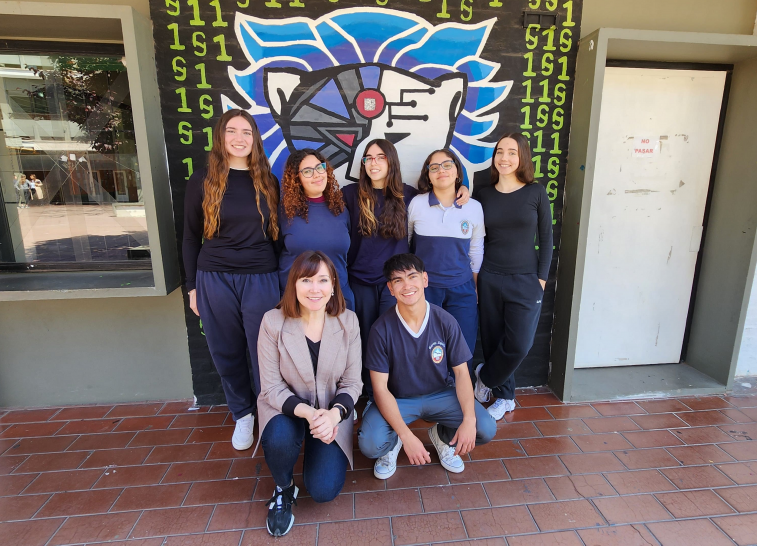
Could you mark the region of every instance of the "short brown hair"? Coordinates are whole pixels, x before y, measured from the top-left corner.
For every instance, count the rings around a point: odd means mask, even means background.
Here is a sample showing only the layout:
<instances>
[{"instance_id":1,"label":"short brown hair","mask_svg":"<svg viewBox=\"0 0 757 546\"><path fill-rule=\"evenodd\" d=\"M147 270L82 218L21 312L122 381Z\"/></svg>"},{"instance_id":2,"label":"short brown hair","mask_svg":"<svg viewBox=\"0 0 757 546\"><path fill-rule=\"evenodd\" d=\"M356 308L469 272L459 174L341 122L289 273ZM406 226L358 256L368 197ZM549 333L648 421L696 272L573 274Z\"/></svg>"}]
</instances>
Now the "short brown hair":
<instances>
[{"instance_id":1,"label":"short brown hair","mask_svg":"<svg viewBox=\"0 0 757 546\"><path fill-rule=\"evenodd\" d=\"M301 313L296 291L296 280L315 276L320 268L321 262L326 265L333 282L333 295L326 305L326 312L332 316L338 316L345 311L346 305L334 264L328 256L320 251L305 251L295 259L290 269L286 286L281 301L277 306L287 318L299 318Z\"/></svg>"},{"instance_id":2,"label":"short brown hair","mask_svg":"<svg viewBox=\"0 0 757 546\"><path fill-rule=\"evenodd\" d=\"M534 175L534 168L529 143L525 136L521 133L508 133L501 136L495 145L492 157L491 172L491 184L496 185L499 180L499 173L496 168L495 164L496 150L502 140L509 138L515 141L518 147L519 166L516 170L515 175L520 182L527 184L531 184L535 182Z\"/></svg>"}]
</instances>

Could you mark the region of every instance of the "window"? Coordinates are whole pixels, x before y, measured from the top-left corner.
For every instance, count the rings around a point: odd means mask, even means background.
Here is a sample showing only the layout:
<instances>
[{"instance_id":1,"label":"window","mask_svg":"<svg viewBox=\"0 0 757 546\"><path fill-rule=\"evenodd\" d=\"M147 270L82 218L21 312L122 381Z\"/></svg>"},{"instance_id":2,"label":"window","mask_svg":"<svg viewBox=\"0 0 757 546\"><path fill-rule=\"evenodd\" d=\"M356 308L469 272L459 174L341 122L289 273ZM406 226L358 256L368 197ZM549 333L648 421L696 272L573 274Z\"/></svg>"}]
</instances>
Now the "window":
<instances>
[{"instance_id":1,"label":"window","mask_svg":"<svg viewBox=\"0 0 757 546\"><path fill-rule=\"evenodd\" d=\"M3 205L0 209L0 271L47 270L93 270L152 269L150 249L138 160L127 69L120 46L103 46L103 53L68 51L42 52L0 51L0 195Z\"/></svg>"}]
</instances>

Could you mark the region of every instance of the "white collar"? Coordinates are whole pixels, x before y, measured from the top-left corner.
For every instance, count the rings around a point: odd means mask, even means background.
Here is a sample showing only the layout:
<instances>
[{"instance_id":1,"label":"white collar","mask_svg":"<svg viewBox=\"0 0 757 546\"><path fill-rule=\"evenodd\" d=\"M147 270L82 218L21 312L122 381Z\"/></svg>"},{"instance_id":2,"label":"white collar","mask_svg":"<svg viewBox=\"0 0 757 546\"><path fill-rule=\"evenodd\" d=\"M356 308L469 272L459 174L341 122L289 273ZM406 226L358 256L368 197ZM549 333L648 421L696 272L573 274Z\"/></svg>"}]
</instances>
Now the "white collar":
<instances>
[{"instance_id":1,"label":"white collar","mask_svg":"<svg viewBox=\"0 0 757 546\"><path fill-rule=\"evenodd\" d=\"M430 305L428 301L426 301L426 311L425 315L424 320L418 333L414 332L405 321L399 311L397 305L395 305L395 310L400 321L404 327L408 332L411 336L417 339L423 334L428 323L430 312Z\"/></svg>"}]
</instances>

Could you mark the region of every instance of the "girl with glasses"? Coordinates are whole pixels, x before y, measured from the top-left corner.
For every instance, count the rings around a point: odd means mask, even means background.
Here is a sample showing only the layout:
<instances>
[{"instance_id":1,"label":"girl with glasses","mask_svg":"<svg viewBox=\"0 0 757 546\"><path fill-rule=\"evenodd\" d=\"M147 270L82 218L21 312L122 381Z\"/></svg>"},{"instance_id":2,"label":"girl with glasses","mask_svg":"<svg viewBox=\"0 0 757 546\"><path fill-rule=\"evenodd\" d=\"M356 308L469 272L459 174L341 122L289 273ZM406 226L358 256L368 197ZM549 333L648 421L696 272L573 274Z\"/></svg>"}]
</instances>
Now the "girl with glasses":
<instances>
[{"instance_id":1,"label":"girl with glasses","mask_svg":"<svg viewBox=\"0 0 757 546\"><path fill-rule=\"evenodd\" d=\"M384 262L395 255L409 252L407 233L407 207L417 193L416 189L402 182L399 159L395 146L389 140L377 139L366 144L362 158L358 183L347 185L343 190L345 203L350 215L351 226L350 235L351 243L348 259L349 283L355 296L355 309L359 322L364 355L371 327L379 316L396 304L395 298L391 295L382 272ZM468 188L462 188L458 196L461 204L469 200ZM370 379L366 369L362 378L370 395Z\"/></svg>"},{"instance_id":2,"label":"girl with glasses","mask_svg":"<svg viewBox=\"0 0 757 546\"><path fill-rule=\"evenodd\" d=\"M473 199L462 205L456 202L456 194L462 186L462 166L456 155L448 149L433 151L425 160L418 182L419 195L412 200L408 208L409 237L412 252L424 262L428 275L428 286L425 291L427 301L445 309L457 320L470 351L474 352L478 328L478 318L476 284L479 270L483 259L484 221L483 211L480 204Z\"/></svg>"},{"instance_id":3,"label":"girl with glasses","mask_svg":"<svg viewBox=\"0 0 757 546\"><path fill-rule=\"evenodd\" d=\"M551 207L545 188L534 180L534 169L528 141L521 133L510 133L501 137L497 143L492 160L490 185L477 187L476 196L484 209L486 230L485 255L478 282L481 305L481 338L485 362L476 368L475 397L482 403L494 396L495 401L487 410L497 421L515 408L515 387L514 372L526 357L533 343L541 309L541 304L552 258L553 241Z\"/></svg>"},{"instance_id":4,"label":"girl with glasses","mask_svg":"<svg viewBox=\"0 0 757 546\"><path fill-rule=\"evenodd\" d=\"M207 169L194 173L187 182L184 207L183 258L190 309L200 317L213 362L220 376L227 402L236 424L232 439L233 449L246 450L253 444L253 429L257 395L260 391L257 345L259 329L264 314L275 307L280 299L274 243L279 237L277 214L279 199L278 182L271 172L256 123L246 111L232 109L223 114L214 128ZM248 367L247 352L252 362L252 379Z\"/></svg>"},{"instance_id":5,"label":"girl with glasses","mask_svg":"<svg viewBox=\"0 0 757 546\"><path fill-rule=\"evenodd\" d=\"M350 246L350 216L346 209L341 189L333 174L333 170L321 153L312 149L301 149L291 154L286 163L282 180L281 226L282 248L279 259L279 286L282 294L286 286L290 268L296 257L306 250L320 250L331 259L337 271L341 287L348 309L355 310L354 297L347 280L347 257Z\"/></svg>"}]
</instances>

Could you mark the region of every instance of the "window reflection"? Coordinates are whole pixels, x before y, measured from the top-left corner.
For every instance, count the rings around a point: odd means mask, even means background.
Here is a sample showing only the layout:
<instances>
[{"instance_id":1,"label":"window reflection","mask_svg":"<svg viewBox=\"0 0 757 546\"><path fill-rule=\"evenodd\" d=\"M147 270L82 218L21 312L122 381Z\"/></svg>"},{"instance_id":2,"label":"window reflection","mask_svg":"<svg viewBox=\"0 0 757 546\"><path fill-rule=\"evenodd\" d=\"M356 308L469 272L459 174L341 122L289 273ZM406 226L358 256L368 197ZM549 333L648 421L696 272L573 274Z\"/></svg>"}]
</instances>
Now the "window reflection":
<instances>
[{"instance_id":1,"label":"window reflection","mask_svg":"<svg viewBox=\"0 0 757 546\"><path fill-rule=\"evenodd\" d=\"M0 52L0 194L3 204L0 214L0 268L14 270L30 268L47 269L69 269L150 268L148 236L137 159L127 72L121 58L116 56L7 54Z\"/></svg>"}]
</instances>

